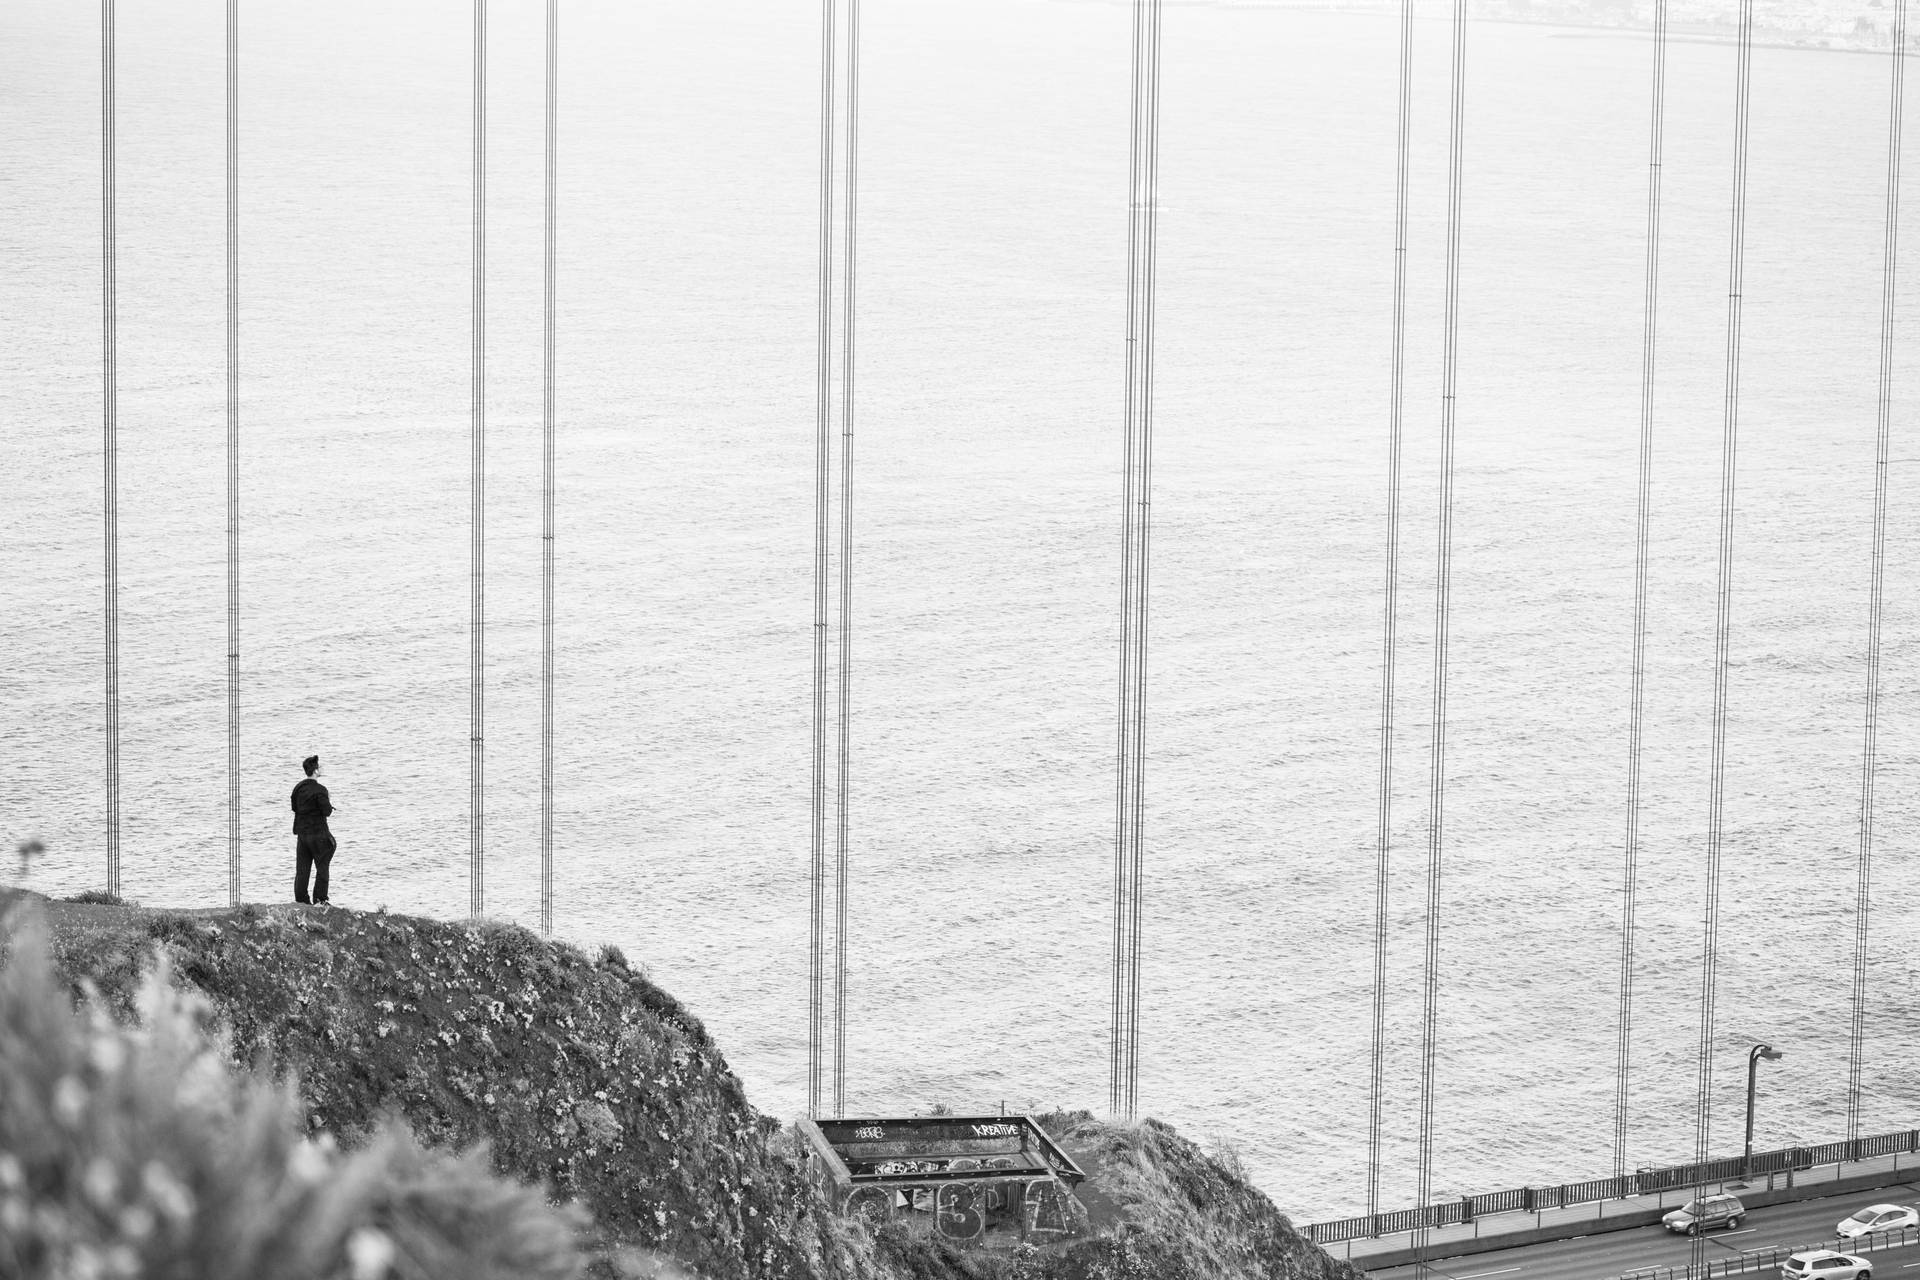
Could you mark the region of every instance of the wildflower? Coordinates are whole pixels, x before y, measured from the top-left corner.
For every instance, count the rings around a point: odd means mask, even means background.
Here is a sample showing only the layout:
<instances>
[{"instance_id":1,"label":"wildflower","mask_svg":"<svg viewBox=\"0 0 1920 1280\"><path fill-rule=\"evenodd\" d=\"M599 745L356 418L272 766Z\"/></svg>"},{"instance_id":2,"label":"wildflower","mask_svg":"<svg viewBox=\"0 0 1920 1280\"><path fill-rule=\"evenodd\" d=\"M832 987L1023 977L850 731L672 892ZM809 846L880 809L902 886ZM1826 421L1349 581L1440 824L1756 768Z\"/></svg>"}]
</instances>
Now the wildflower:
<instances>
[{"instance_id":1,"label":"wildflower","mask_svg":"<svg viewBox=\"0 0 1920 1280\"><path fill-rule=\"evenodd\" d=\"M355 1231L346 1243L353 1280L384 1280L396 1257L396 1250L391 1238L379 1230L363 1227Z\"/></svg>"},{"instance_id":2,"label":"wildflower","mask_svg":"<svg viewBox=\"0 0 1920 1280\"><path fill-rule=\"evenodd\" d=\"M118 1036L109 1034L95 1038L90 1047L90 1058L95 1069L102 1077L112 1075L120 1068L125 1056L125 1049Z\"/></svg>"},{"instance_id":3,"label":"wildflower","mask_svg":"<svg viewBox=\"0 0 1920 1280\"><path fill-rule=\"evenodd\" d=\"M55 1115L62 1124L70 1128L77 1127L83 1117L88 1098L87 1091L80 1081L70 1075L65 1075L57 1083L54 1090L53 1107Z\"/></svg>"},{"instance_id":4,"label":"wildflower","mask_svg":"<svg viewBox=\"0 0 1920 1280\"><path fill-rule=\"evenodd\" d=\"M167 1167L157 1160L150 1160L142 1170L142 1186L146 1200L154 1205L162 1215L177 1223L184 1223L193 1215L194 1201L191 1193Z\"/></svg>"},{"instance_id":5,"label":"wildflower","mask_svg":"<svg viewBox=\"0 0 1920 1280\"><path fill-rule=\"evenodd\" d=\"M112 1207L119 1185L118 1171L105 1157L96 1156L88 1165L83 1178L83 1185L87 1195L97 1207L104 1210Z\"/></svg>"}]
</instances>

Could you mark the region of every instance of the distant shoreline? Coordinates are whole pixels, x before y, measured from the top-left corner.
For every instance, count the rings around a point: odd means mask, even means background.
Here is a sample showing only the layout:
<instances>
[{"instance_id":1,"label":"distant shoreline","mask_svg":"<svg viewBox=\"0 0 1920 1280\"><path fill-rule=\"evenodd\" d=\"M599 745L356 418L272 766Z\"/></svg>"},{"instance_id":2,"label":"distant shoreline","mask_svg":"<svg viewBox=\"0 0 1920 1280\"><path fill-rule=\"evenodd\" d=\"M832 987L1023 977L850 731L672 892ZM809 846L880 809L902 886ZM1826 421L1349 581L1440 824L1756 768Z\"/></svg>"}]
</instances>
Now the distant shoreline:
<instances>
[{"instance_id":1,"label":"distant shoreline","mask_svg":"<svg viewBox=\"0 0 1920 1280\"><path fill-rule=\"evenodd\" d=\"M1594 25L1535 22L1531 20L1493 18L1484 20L1514 23L1518 25L1544 25L1562 28L1563 33L1555 38L1586 39L1617 37L1650 40L1655 36L1651 30L1639 27L1609 27ZM1891 54L1891 48L1849 43L1823 44L1755 39L1752 47L1808 52L1863 54L1886 56ZM1737 44L1737 35L1708 32L1669 33L1666 38L1671 42L1732 46Z\"/></svg>"},{"instance_id":2,"label":"distant shoreline","mask_svg":"<svg viewBox=\"0 0 1920 1280\"><path fill-rule=\"evenodd\" d=\"M1390 3L1355 3L1338 0L1303 0L1297 3L1286 0L1184 0L1186 7L1265 11L1340 13L1365 16L1398 17L1398 6ZM1639 25L1613 25L1556 18L1485 14L1470 14L1472 20L1513 25L1552 27L1567 33L1572 38L1623 37L1651 40L1653 28ZM1769 28L1756 28L1755 48L1859 54L1890 54L1892 46L1863 43L1838 36L1808 36L1803 39L1790 38L1793 33ZM1730 45L1737 44L1737 32L1734 28L1676 31L1669 27L1668 40L1686 43ZM1441 13L1414 15L1418 21L1447 22L1451 17ZM1118 5L1127 0L1091 0ZM1914 56L1912 38L1907 56ZM1090 0L1065 0L1083 3Z\"/></svg>"}]
</instances>

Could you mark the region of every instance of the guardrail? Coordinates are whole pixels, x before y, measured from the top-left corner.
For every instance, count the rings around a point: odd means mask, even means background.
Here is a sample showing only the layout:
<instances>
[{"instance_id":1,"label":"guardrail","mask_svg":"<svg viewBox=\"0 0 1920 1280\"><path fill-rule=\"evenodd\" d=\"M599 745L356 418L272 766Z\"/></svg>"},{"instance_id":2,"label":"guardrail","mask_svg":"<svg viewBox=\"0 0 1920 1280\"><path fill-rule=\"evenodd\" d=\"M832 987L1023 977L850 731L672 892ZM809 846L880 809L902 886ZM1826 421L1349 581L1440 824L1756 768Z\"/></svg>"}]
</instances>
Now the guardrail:
<instances>
[{"instance_id":1,"label":"guardrail","mask_svg":"<svg viewBox=\"0 0 1920 1280\"><path fill-rule=\"evenodd\" d=\"M1920 1228L1909 1227L1897 1231L1872 1233L1853 1239L1831 1237L1818 1243L1780 1246L1744 1251L1720 1259L1710 1260L1698 1269L1692 1266L1645 1268L1622 1272L1617 1280L1712 1280L1716 1277L1739 1275L1779 1268L1791 1255L1816 1250L1830 1250L1852 1254L1866 1254L1882 1249L1903 1247L1920 1241Z\"/></svg>"},{"instance_id":2,"label":"guardrail","mask_svg":"<svg viewBox=\"0 0 1920 1280\"><path fill-rule=\"evenodd\" d=\"M1462 1224L1493 1213L1550 1209L1735 1180L1745 1176L1749 1167L1745 1158L1733 1157L1700 1163L1643 1168L1632 1174L1559 1185L1515 1188L1384 1213L1311 1224L1304 1229L1310 1240L1321 1245L1414 1231L1422 1228ZM1751 1174L1762 1175L1920 1151L1920 1130L1905 1130L1853 1140L1756 1152L1751 1159Z\"/></svg>"}]
</instances>

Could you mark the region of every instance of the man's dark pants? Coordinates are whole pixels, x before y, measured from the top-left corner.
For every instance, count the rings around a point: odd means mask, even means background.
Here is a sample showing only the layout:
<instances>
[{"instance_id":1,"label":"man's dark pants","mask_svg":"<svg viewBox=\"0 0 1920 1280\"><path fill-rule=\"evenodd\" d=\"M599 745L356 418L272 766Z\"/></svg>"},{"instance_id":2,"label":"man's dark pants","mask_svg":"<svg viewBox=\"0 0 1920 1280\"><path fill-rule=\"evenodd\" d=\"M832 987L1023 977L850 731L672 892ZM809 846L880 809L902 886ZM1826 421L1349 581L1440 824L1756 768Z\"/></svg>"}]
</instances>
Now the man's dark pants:
<instances>
[{"instance_id":1,"label":"man's dark pants","mask_svg":"<svg viewBox=\"0 0 1920 1280\"><path fill-rule=\"evenodd\" d=\"M328 902L329 875L330 861L336 847L336 840L328 833L301 834L297 837L296 866L294 885L294 898L297 903L309 903L308 882L310 870L313 876L311 901L321 903Z\"/></svg>"}]
</instances>

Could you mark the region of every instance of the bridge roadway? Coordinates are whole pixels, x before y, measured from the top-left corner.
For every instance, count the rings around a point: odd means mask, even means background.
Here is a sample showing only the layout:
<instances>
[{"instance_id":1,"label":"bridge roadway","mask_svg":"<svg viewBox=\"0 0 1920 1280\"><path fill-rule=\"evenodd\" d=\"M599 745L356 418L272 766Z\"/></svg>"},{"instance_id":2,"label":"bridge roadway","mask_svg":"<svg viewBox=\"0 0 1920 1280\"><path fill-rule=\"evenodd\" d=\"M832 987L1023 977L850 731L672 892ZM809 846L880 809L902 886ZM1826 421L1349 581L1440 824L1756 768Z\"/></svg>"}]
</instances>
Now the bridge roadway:
<instances>
[{"instance_id":1,"label":"bridge roadway","mask_svg":"<svg viewBox=\"0 0 1920 1280\"><path fill-rule=\"evenodd\" d=\"M1628 1271L1652 1267L1674 1267L1684 1272L1692 1257L1689 1238L1654 1225L1429 1261L1427 1269L1436 1280L1607 1280ZM1836 1241L1834 1225L1857 1209L1873 1203L1913 1204L1920 1195L1920 1182L1825 1198L1792 1202L1750 1210L1738 1229L1708 1231L1707 1259L1718 1262L1729 1259L1744 1251L1785 1246L1834 1248L1858 1253L1874 1264L1874 1280L1920 1280L1920 1243L1864 1252ZM1369 1280L1416 1280L1417 1268L1407 1264L1368 1272ZM1744 1273L1760 1280L1776 1280L1777 1270L1770 1267Z\"/></svg>"}]
</instances>

